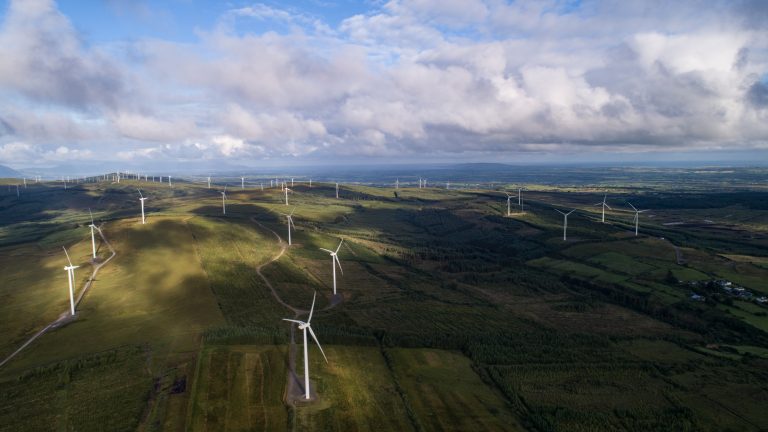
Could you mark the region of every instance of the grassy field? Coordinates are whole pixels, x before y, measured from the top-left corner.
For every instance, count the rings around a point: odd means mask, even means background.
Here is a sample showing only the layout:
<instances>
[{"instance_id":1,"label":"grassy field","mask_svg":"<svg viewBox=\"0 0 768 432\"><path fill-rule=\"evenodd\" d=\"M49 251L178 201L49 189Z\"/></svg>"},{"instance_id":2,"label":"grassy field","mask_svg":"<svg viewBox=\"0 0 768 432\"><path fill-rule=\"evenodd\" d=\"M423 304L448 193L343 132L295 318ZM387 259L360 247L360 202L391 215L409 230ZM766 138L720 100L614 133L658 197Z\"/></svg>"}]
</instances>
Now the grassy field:
<instances>
[{"instance_id":1,"label":"grassy field","mask_svg":"<svg viewBox=\"0 0 768 432\"><path fill-rule=\"evenodd\" d=\"M273 346L211 346L202 350L198 359L199 363L186 430L199 431L285 430L288 426L288 409L284 404L282 399L286 376L285 349Z\"/></svg>"}]
</instances>

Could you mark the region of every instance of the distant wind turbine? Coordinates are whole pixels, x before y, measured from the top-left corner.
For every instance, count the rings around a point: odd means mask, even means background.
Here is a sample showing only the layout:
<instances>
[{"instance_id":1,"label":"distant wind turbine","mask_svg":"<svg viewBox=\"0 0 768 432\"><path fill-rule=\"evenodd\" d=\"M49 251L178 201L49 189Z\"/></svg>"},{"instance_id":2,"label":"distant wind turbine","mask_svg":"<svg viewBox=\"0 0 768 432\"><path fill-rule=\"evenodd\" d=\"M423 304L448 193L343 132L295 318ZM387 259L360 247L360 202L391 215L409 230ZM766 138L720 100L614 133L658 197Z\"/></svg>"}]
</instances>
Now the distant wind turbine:
<instances>
[{"instance_id":1,"label":"distant wind turbine","mask_svg":"<svg viewBox=\"0 0 768 432\"><path fill-rule=\"evenodd\" d=\"M173 187L172 183L172 179L170 175L168 177L169 188L170 187L172 188Z\"/></svg>"},{"instance_id":2,"label":"distant wind turbine","mask_svg":"<svg viewBox=\"0 0 768 432\"><path fill-rule=\"evenodd\" d=\"M223 214L226 214L226 191L227 185L225 185L224 190L221 192L220 192L222 196L222 204Z\"/></svg>"},{"instance_id":3,"label":"distant wind turbine","mask_svg":"<svg viewBox=\"0 0 768 432\"><path fill-rule=\"evenodd\" d=\"M140 195L141 210L142 218L142 224L145 224L145 220L144 201L148 198L143 197L142 193L141 193L140 189L137 189Z\"/></svg>"},{"instance_id":4,"label":"distant wind turbine","mask_svg":"<svg viewBox=\"0 0 768 432\"><path fill-rule=\"evenodd\" d=\"M211 177L209 177L211 176L207 177L207 188L210 189L211 185Z\"/></svg>"},{"instance_id":5,"label":"distant wind turbine","mask_svg":"<svg viewBox=\"0 0 768 432\"><path fill-rule=\"evenodd\" d=\"M511 216L511 198L514 196L510 194L505 192L505 193L507 197L507 216Z\"/></svg>"},{"instance_id":6,"label":"distant wind turbine","mask_svg":"<svg viewBox=\"0 0 768 432\"><path fill-rule=\"evenodd\" d=\"M648 211L647 209L645 210L639 210L632 205L632 204L628 202L629 205L631 206L635 213L633 221L635 224L635 236L638 236L639 226L639 214Z\"/></svg>"},{"instance_id":7,"label":"distant wind turbine","mask_svg":"<svg viewBox=\"0 0 768 432\"><path fill-rule=\"evenodd\" d=\"M91 230L92 244L92 256L95 261L97 257L96 254L95 235L95 231L97 228L94 222L91 210L89 207L89 212L91 220L91 224L89 226Z\"/></svg>"},{"instance_id":8,"label":"distant wind turbine","mask_svg":"<svg viewBox=\"0 0 768 432\"><path fill-rule=\"evenodd\" d=\"M244 183L245 177L241 177L241 189L244 189Z\"/></svg>"},{"instance_id":9,"label":"distant wind turbine","mask_svg":"<svg viewBox=\"0 0 768 432\"><path fill-rule=\"evenodd\" d=\"M284 188L285 198L285 205L289 205L288 198L288 193L293 191L291 190L293 189L289 189L286 185Z\"/></svg>"},{"instance_id":10,"label":"distant wind turbine","mask_svg":"<svg viewBox=\"0 0 768 432\"><path fill-rule=\"evenodd\" d=\"M294 214L296 207L294 207L290 214L282 214L287 217L288 238L288 246L292 245L291 230L291 226L295 231L295 225L293 221L292 216Z\"/></svg>"},{"instance_id":11,"label":"distant wind turbine","mask_svg":"<svg viewBox=\"0 0 768 432\"><path fill-rule=\"evenodd\" d=\"M75 314L74 291L74 282L75 284L74 270L80 266L73 266L67 251L65 247L63 247L65 253L68 261L69 265L64 267L64 268L68 273L69 291L71 311L71 315L74 316Z\"/></svg>"},{"instance_id":12,"label":"distant wind turbine","mask_svg":"<svg viewBox=\"0 0 768 432\"><path fill-rule=\"evenodd\" d=\"M336 289L336 273L335 269L337 264L342 275L343 275L343 271L339 260L337 254L343 242L343 238L342 238L336 250L332 251L327 249L321 248L320 249L329 253L332 259L333 281L333 293L335 296L337 292Z\"/></svg>"},{"instance_id":13,"label":"distant wind turbine","mask_svg":"<svg viewBox=\"0 0 768 432\"><path fill-rule=\"evenodd\" d=\"M602 202L593 205L598 206L602 206L602 217L601 222L605 223L605 210L607 207L610 211L611 210L613 209L606 203L607 195L606 193Z\"/></svg>"},{"instance_id":14,"label":"distant wind turbine","mask_svg":"<svg viewBox=\"0 0 768 432\"><path fill-rule=\"evenodd\" d=\"M567 227L568 215L569 215L575 211L575 209L567 213L565 213L557 209L555 210L560 213L564 216L563 235L563 240L566 241L567 239Z\"/></svg>"},{"instance_id":15,"label":"distant wind turbine","mask_svg":"<svg viewBox=\"0 0 768 432\"><path fill-rule=\"evenodd\" d=\"M303 331L304 357L305 398L306 400L310 399L309 368L307 330L309 332L320 350L327 364L327 358L316 336L311 327L311 319L313 314L316 297L316 291L313 295L313 300L307 321L305 322L299 320L289 319L284 319L282 320L298 324L299 329Z\"/></svg>"},{"instance_id":16,"label":"distant wind turbine","mask_svg":"<svg viewBox=\"0 0 768 432\"><path fill-rule=\"evenodd\" d=\"M339 197L339 186L337 181L335 184L335 189L336 199L340 198Z\"/></svg>"}]
</instances>

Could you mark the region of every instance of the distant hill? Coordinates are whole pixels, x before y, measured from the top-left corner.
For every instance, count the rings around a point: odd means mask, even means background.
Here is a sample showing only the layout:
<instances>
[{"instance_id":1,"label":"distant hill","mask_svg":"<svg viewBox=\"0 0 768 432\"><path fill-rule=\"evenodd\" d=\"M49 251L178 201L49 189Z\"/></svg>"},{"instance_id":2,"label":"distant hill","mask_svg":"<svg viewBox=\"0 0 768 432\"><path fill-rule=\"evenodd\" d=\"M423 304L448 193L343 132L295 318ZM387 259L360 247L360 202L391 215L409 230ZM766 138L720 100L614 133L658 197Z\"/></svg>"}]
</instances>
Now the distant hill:
<instances>
[{"instance_id":1,"label":"distant hill","mask_svg":"<svg viewBox=\"0 0 768 432\"><path fill-rule=\"evenodd\" d=\"M1 165L0 166L0 178L18 178L22 177L22 174L17 171L5 166Z\"/></svg>"}]
</instances>

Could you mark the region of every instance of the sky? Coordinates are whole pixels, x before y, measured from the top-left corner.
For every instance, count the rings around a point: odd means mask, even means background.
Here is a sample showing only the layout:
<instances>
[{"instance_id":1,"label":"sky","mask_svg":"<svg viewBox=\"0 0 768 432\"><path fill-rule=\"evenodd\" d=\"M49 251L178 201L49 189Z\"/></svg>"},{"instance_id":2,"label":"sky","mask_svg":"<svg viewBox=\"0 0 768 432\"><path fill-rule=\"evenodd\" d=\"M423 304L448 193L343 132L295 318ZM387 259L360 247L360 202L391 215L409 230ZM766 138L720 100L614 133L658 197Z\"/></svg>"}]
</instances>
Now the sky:
<instances>
[{"instance_id":1,"label":"sky","mask_svg":"<svg viewBox=\"0 0 768 432\"><path fill-rule=\"evenodd\" d=\"M0 0L0 164L22 167L107 161L134 166L149 163L267 166L271 165L448 162L573 162L639 160L726 160L768 161L768 2L761 0L727 1L380 0L222 1L164 0Z\"/></svg>"}]
</instances>

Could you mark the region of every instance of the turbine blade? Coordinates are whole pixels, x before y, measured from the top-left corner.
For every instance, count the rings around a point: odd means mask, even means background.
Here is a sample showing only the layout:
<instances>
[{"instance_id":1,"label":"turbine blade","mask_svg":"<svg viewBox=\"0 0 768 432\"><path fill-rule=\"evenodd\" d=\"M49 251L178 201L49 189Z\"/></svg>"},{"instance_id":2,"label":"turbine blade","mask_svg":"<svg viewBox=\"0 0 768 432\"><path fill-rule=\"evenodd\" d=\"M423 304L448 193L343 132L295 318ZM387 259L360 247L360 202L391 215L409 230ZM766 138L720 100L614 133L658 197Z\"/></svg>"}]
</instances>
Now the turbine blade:
<instances>
[{"instance_id":1,"label":"turbine blade","mask_svg":"<svg viewBox=\"0 0 768 432\"><path fill-rule=\"evenodd\" d=\"M140 189L137 189L138 193L139 191L140 197L141 198L143 198L143 194L141 193Z\"/></svg>"},{"instance_id":2,"label":"turbine blade","mask_svg":"<svg viewBox=\"0 0 768 432\"><path fill-rule=\"evenodd\" d=\"M557 212L563 215L564 215L566 214L558 209L555 209Z\"/></svg>"},{"instance_id":3,"label":"turbine blade","mask_svg":"<svg viewBox=\"0 0 768 432\"><path fill-rule=\"evenodd\" d=\"M327 364L328 362L327 358L314 332L311 327L311 325L310 325L306 327L309 330L310 334L316 343L322 354L326 362Z\"/></svg>"},{"instance_id":4,"label":"turbine blade","mask_svg":"<svg viewBox=\"0 0 768 432\"><path fill-rule=\"evenodd\" d=\"M91 225L94 225L94 222L92 213L90 208L89 207L89 212L92 224L91 222Z\"/></svg>"},{"instance_id":5,"label":"turbine blade","mask_svg":"<svg viewBox=\"0 0 768 432\"><path fill-rule=\"evenodd\" d=\"M319 249L327 252L333 254L331 253L335 253L333 251L323 248L319 248Z\"/></svg>"},{"instance_id":6,"label":"turbine blade","mask_svg":"<svg viewBox=\"0 0 768 432\"><path fill-rule=\"evenodd\" d=\"M67 251L65 247L63 247L63 249L65 253L70 266L72 266L72 263L69 256Z\"/></svg>"},{"instance_id":7,"label":"turbine blade","mask_svg":"<svg viewBox=\"0 0 768 432\"><path fill-rule=\"evenodd\" d=\"M344 240L343 238L342 238L335 252L338 253L338 251L339 251L342 244Z\"/></svg>"},{"instance_id":8,"label":"turbine blade","mask_svg":"<svg viewBox=\"0 0 768 432\"><path fill-rule=\"evenodd\" d=\"M283 321L286 321L296 323L301 325L306 323L301 321L292 319L283 319Z\"/></svg>"},{"instance_id":9,"label":"turbine blade","mask_svg":"<svg viewBox=\"0 0 768 432\"><path fill-rule=\"evenodd\" d=\"M294 206L290 214L291 217L294 213L296 208L295 206Z\"/></svg>"},{"instance_id":10,"label":"turbine blade","mask_svg":"<svg viewBox=\"0 0 768 432\"><path fill-rule=\"evenodd\" d=\"M637 210L631 203L627 202L628 206L629 204L631 208L632 207L633 210L637 211Z\"/></svg>"},{"instance_id":11,"label":"turbine blade","mask_svg":"<svg viewBox=\"0 0 768 432\"><path fill-rule=\"evenodd\" d=\"M311 323L311 319L313 314L315 304L316 296L316 290L313 295L313 300L308 318L307 323Z\"/></svg>"},{"instance_id":12,"label":"turbine blade","mask_svg":"<svg viewBox=\"0 0 768 432\"><path fill-rule=\"evenodd\" d=\"M610 205L605 204L604 203L605 207L606 207L611 210L613 209L609 206Z\"/></svg>"},{"instance_id":13,"label":"turbine blade","mask_svg":"<svg viewBox=\"0 0 768 432\"><path fill-rule=\"evenodd\" d=\"M577 210L575 209L573 210L572 210L566 214L566 216L569 215L575 211Z\"/></svg>"},{"instance_id":14,"label":"turbine blade","mask_svg":"<svg viewBox=\"0 0 768 432\"><path fill-rule=\"evenodd\" d=\"M343 276L343 270L337 255L334 255L333 258L338 265L340 271Z\"/></svg>"}]
</instances>

